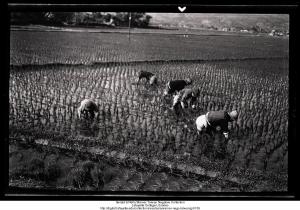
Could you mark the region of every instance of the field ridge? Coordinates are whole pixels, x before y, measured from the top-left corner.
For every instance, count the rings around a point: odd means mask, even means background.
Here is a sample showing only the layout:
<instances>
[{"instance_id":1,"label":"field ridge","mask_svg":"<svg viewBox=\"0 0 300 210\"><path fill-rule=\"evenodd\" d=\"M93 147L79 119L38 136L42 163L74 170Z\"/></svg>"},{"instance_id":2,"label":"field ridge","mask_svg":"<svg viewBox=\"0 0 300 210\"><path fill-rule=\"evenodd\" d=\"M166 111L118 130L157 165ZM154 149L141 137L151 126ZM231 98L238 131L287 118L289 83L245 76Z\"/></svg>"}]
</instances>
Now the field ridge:
<instances>
[{"instance_id":1,"label":"field ridge","mask_svg":"<svg viewBox=\"0 0 300 210\"><path fill-rule=\"evenodd\" d=\"M108 61L100 62L78 63L74 63L74 64L58 62L58 63L36 64L37 63L31 64L12 64L11 63L10 68L31 68L29 69L35 68L39 69L41 67L62 66L90 66L115 65L122 65L143 64L153 64L174 63L194 63L225 62L233 62L238 61L236 62L249 61L270 60L276 60L280 59L284 60L289 58L288 57L280 56L278 57L256 57L236 58L232 58L210 59L164 59L148 60L126 61ZM15 69L10 69L13 70Z\"/></svg>"},{"instance_id":2,"label":"field ridge","mask_svg":"<svg viewBox=\"0 0 300 210\"><path fill-rule=\"evenodd\" d=\"M63 142L65 143L54 142L49 139L36 139L30 144L33 146L39 146L62 150L64 150L86 154L92 155L96 159L98 157L104 160L108 160L107 162L119 164L125 161L133 165L142 166L141 169L145 170L150 168L158 171L167 171L173 173L179 174L185 176L197 176L197 179L206 178L212 179L217 178L221 175L221 171L216 171L208 170L200 166L189 163L181 163L175 164L169 161L161 159L153 158L149 159L142 157L144 156L128 154L125 152L115 150L111 150L104 147L94 147L88 146L88 147L81 145L76 146ZM15 143L28 144L24 139L20 138L10 138L10 142L14 141Z\"/></svg>"},{"instance_id":3,"label":"field ridge","mask_svg":"<svg viewBox=\"0 0 300 210\"><path fill-rule=\"evenodd\" d=\"M271 176L273 181L280 186L287 181L285 175L279 174L275 175L271 173L252 170L240 171L237 169L231 173L225 170L217 171L206 169L201 166L190 164L192 163L179 163L175 164L168 161L156 159L155 158L149 159L134 155L127 154L121 151L109 150L110 149L88 147L84 149L80 146L56 142L51 142L51 140L43 139L10 138L10 142L17 145L26 147L35 148L39 151L43 150L48 151L52 150L55 151L59 150L61 152L66 155L73 153L83 158L93 161L97 161L101 160L108 164L112 164L113 166L117 166L132 167L145 172L150 171L158 173L166 173L178 177L195 179L201 182L219 182L222 180L240 188L254 188L260 181L264 180L271 184L271 181L267 181Z\"/></svg>"},{"instance_id":4,"label":"field ridge","mask_svg":"<svg viewBox=\"0 0 300 210\"><path fill-rule=\"evenodd\" d=\"M213 31L208 30L194 29L187 31L182 30L166 29L161 29L157 30L149 29L132 28L130 31L131 36L132 35L137 35L154 34L165 35L196 36L224 36L251 37L263 36L265 37L269 35L265 34L260 34L244 33L236 31L236 32ZM85 28L57 28L59 27L53 28L46 28L40 27L42 28L26 27L20 27L12 26L9 31L19 31L42 32L59 32L82 33L92 33L101 34L99 33L108 34L129 34L128 29L126 28L109 29ZM281 38L289 38L287 37L278 37ZM274 38L279 38L277 37L271 37Z\"/></svg>"}]
</instances>

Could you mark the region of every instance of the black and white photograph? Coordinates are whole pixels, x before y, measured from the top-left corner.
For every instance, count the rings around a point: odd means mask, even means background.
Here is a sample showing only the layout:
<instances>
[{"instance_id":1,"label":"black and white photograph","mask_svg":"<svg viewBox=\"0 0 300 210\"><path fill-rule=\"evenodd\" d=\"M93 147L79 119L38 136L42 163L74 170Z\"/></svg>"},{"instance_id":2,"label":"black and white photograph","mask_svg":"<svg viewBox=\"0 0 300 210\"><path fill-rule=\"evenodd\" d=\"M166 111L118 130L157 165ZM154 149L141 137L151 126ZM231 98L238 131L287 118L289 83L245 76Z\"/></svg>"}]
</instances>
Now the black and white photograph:
<instances>
[{"instance_id":1,"label":"black and white photograph","mask_svg":"<svg viewBox=\"0 0 300 210\"><path fill-rule=\"evenodd\" d=\"M180 7L173 13L94 11L67 12L57 11L14 11L10 13L9 104L9 188L13 190L52 190L71 193L88 192L97 194L118 192L137 193L149 192L212 193L288 192L288 173L289 85L289 34L290 14L216 13L188 13L185 7Z\"/></svg>"}]
</instances>

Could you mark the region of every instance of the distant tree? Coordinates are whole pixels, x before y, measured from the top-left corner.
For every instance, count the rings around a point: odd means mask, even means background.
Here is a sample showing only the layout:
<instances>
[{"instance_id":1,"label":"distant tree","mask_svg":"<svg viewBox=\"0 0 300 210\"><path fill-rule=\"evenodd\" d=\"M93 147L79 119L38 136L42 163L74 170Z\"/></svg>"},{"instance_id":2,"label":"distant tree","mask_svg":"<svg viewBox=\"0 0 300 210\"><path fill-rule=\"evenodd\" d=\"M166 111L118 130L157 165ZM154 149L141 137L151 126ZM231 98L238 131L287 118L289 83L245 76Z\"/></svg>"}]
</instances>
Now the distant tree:
<instances>
[{"instance_id":1,"label":"distant tree","mask_svg":"<svg viewBox=\"0 0 300 210\"><path fill-rule=\"evenodd\" d=\"M150 21L151 18L153 18L149 15L144 14L146 13L133 13L132 19L133 23L133 26L140 27L147 27L149 25Z\"/></svg>"},{"instance_id":2,"label":"distant tree","mask_svg":"<svg viewBox=\"0 0 300 210\"><path fill-rule=\"evenodd\" d=\"M129 13L119 12L121 13L117 13L113 18L114 24L117 26L127 26L129 23Z\"/></svg>"},{"instance_id":3,"label":"distant tree","mask_svg":"<svg viewBox=\"0 0 300 210\"><path fill-rule=\"evenodd\" d=\"M251 29L254 33L259 33L260 32L260 28L257 26L252 26Z\"/></svg>"},{"instance_id":4,"label":"distant tree","mask_svg":"<svg viewBox=\"0 0 300 210\"><path fill-rule=\"evenodd\" d=\"M51 12L48 16L48 18L47 16L49 22L53 24L59 25L71 23L74 16L74 13L70 12Z\"/></svg>"},{"instance_id":5,"label":"distant tree","mask_svg":"<svg viewBox=\"0 0 300 210\"><path fill-rule=\"evenodd\" d=\"M151 17L150 15L146 15L145 13L131 13L131 26L134 27L146 27L149 25ZM120 12L122 13L117 13L116 16L113 17L114 24L117 26L128 26L129 24L129 13L128 13Z\"/></svg>"},{"instance_id":6,"label":"distant tree","mask_svg":"<svg viewBox=\"0 0 300 210\"><path fill-rule=\"evenodd\" d=\"M103 25L120 26L127 27L129 24L129 17L130 13L126 12L110 13L104 12L106 13L96 12L74 12L76 13L70 12L31 12L25 13L16 12L11 14L11 24L30 24L65 25L71 24L76 25ZM131 13L131 27L147 27L149 24L152 17L143 13Z\"/></svg>"},{"instance_id":7,"label":"distant tree","mask_svg":"<svg viewBox=\"0 0 300 210\"><path fill-rule=\"evenodd\" d=\"M84 20L84 15L85 17L84 13L80 12L76 12L73 14L72 23L75 25L80 25L82 24Z\"/></svg>"},{"instance_id":8,"label":"distant tree","mask_svg":"<svg viewBox=\"0 0 300 210\"><path fill-rule=\"evenodd\" d=\"M256 25L259 29L259 32L264 33L268 32L267 31L267 27L268 29L267 23L265 24L261 22L257 22L259 23L256 23Z\"/></svg>"},{"instance_id":9,"label":"distant tree","mask_svg":"<svg viewBox=\"0 0 300 210\"><path fill-rule=\"evenodd\" d=\"M94 23L95 21L95 19L93 15L89 13L86 13L84 17L83 21L85 25L90 25Z\"/></svg>"},{"instance_id":10,"label":"distant tree","mask_svg":"<svg viewBox=\"0 0 300 210\"><path fill-rule=\"evenodd\" d=\"M109 13L106 14L102 16L105 22L109 22L112 18L113 16Z\"/></svg>"},{"instance_id":11,"label":"distant tree","mask_svg":"<svg viewBox=\"0 0 300 210\"><path fill-rule=\"evenodd\" d=\"M101 12L94 12L93 15L95 18L96 19L103 19L103 15L104 16Z\"/></svg>"},{"instance_id":12,"label":"distant tree","mask_svg":"<svg viewBox=\"0 0 300 210\"><path fill-rule=\"evenodd\" d=\"M60 25L66 23L70 23L74 14L75 13L69 12L14 12L12 13L11 14L11 23L14 24L53 24Z\"/></svg>"}]
</instances>

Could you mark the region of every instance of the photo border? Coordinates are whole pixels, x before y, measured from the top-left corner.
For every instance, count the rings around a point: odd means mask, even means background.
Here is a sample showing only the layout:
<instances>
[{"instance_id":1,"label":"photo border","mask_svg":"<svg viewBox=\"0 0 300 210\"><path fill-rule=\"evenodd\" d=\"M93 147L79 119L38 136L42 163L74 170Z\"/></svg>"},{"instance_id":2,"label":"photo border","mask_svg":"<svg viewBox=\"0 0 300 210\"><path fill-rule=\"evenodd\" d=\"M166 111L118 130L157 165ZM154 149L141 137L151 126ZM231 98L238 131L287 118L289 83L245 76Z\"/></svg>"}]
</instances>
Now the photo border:
<instances>
[{"instance_id":1,"label":"photo border","mask_svg":"<svg viewBox=\"0 0 300 210\"><path fill-rule=\"evenodd\" d=\"M136 200L154 200L158 198L162 200L192 200L197 199L204 200L299 200L297 181L299 174L296 169L297 160L296 149L298 144L296 131L297 127L296 122L296 96L298 72L299 62L297 58L299 40L297 40L298 35L297 28L299 17L299 5L296 3L292 5L227 5L187 5L187 9L185 13L236 13L259 14L289 14L290 17L289 58L289 123L288 142L289 146L288 161L289 165L288 172L288 192L252 193L221 193L217 192L211 193L205 192L201 193L193 192L147 192L143 191L139 192L92 192L88 191L74 192L71 195L66 192L60 191L45 190L8 188L8 122L8 112L2 112L3 123L1 127L3 130L1 133L1 166L7 170L7 174L2 174L1 185L1 199L10 200L34 200L38 199L49 200L76 200L80 199L89 200L97 200L102 199L109 200L113 199L126 200L134 198ZM168 12L180 13L177 7L182 4L121 4L117 5L107 4L89 5L91 4L81 5L75 4L71 6L59 4L51 5L21 4L23 5L12 4L8 4L7 10L4 18L6 25L4 32L6 45L4 54L1 58L6 58L4 62L7 70L2 73L1 79L2 101L8 102L1 104L3 110L9 109L8 93L9 73L9 45L10 31L9 14L13 11L26 11L30 12L47 10L56 11L110 11L117 12L122 11L137 12ZM19 195L13 195L13 191L17 191Z\"/></svg>"}]
</instances>

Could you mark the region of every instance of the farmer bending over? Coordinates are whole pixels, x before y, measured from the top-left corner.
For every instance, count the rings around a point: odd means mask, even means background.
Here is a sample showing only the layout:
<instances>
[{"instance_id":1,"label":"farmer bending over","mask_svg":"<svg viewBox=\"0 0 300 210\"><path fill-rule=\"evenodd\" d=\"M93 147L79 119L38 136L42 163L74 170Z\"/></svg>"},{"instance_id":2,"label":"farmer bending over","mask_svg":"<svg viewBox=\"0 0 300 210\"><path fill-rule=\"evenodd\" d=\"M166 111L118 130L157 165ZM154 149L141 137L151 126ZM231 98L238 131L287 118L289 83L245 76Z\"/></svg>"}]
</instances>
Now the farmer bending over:
<instances>
[{"instance_id":1,"label":"farmer bending over","mask_svg":"<svg viewBox=\"0 0 300 210\"><path fill-rule=\"evenodd\" d=\"M95 115L95 112L98 112L99 110L95 102L94 102L90 99L85 99L81 102L80 106L77 111L78 111L78 116L81 120L82 117L87 118L91 117L89 118L93 119Z\"/></svg>"},{"instance_id":2,"label":"farmer bending over","mask_svg":"<svg viewBox=\"0 0 300 210\"><path fill-rule=\"evenodd\" d=\"M228 139L228 132L229 134L228 126L228 122L233 122L231 121L237 120L238 114L236 110L233 111L228 113L229 112L223 111L212 111L208 112L204 115L199 116L196 120L196 125L197 127L198 133L202 133L204 130L209 133L213 130L222 131L226 139Z\"/></svg>"},{"instance_id":3,"label":"farmer bending over","mask_svg":"<svg viewBox=\"0 0 300 210\"><path fill-rule=\"evenodd\" d=\"M140 71L139 73L138 80L137 84L139 84L140 80L144 78L148 81L146 82L149 82L150 85L157 84L157 79L156 75L150 72L144 71Z\"/></svg>"},{"instance_id":4,"label":"farmer bending over","mask_svg":"<svg viewBox=\"0 0 300 210\"><path fill-rule=\"evenodd\" d=\"M192 84L192 80L191 79L188 79L184 80L175 80L169 81L166 85L166 87L164 91L164 96L178 92L183 89L185 88L185 86Z\"/></svg>"},{"instance_id":5,"label":"farmer bending over","mask_svg":"<svg viewBox=\"0 0 300 210\"><path fill-rule=\"evenodd\" d=\"M195 103L200 94L200 92L199 88L184 88L183 90L179 91L177 95L176 94L173 100L173 104L172 109L174 109L180 104L182 108L183 109L188 108L186 107L192 106L193 110L196 106Z\"/></svg>"}]
</instances>

